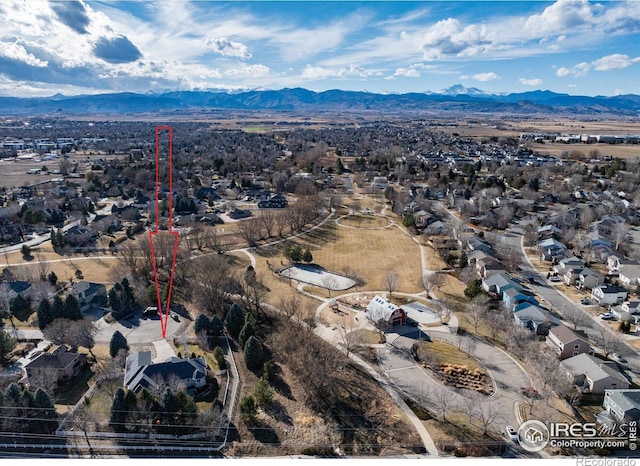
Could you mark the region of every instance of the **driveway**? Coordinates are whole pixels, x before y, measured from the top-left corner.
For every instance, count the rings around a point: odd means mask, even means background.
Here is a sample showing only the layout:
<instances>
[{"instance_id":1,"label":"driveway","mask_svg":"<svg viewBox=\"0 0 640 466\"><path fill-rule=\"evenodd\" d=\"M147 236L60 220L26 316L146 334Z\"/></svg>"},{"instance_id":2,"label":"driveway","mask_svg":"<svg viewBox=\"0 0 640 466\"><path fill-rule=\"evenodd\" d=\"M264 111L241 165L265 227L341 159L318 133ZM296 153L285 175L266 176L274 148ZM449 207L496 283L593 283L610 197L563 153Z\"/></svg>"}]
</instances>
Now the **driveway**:
<instances>
[{"instance_id":1,"label":"driveway","mask_svg":"<svg viewBox=\"0 0 640 466\"><path fill-rule=\"evenodd\" d=\"M105 322L103 318L96 321L97 332L94 339L96 343L108 344L116 330L120 331L125 337L129 344L145 344L163 339L160 318L155 316L150 318L138 318L136 317L111 324ZM167 321L166 333L167 339L176 333L181 324L170 317Z\"/></svg>"},{"instance_id":2,"label":"driveway","mask_svg":"<svg viewBox=\"0 0 640 466\"><path fill-rule=\"evenodd\" d=\"M153 360L154 363L158 363L163 362L177 355L175 354L173 349L170 345L165 339L161 339L153 342L156 352L156 356Z\"/></svg>"}]
</instances>

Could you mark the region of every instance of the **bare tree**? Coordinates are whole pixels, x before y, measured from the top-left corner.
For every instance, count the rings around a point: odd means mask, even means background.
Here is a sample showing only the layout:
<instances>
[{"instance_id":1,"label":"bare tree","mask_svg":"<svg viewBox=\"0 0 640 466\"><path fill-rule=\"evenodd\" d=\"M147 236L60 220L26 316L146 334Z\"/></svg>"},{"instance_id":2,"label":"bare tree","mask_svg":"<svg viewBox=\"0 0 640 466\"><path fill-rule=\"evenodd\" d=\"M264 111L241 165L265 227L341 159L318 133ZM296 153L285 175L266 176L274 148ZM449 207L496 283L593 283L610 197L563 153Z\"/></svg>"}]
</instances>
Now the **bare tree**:
<instances>
[{"instance_id":1,"label":"bare tree","mask_svg":"<svg viewBox=\"0 0 640 466\"><path fill-rule=\"evenodd\" d=\"M446 275L437 271L427 275L423 279L423 284L426 290L430 293L435 288L439 293L446 280Z\"/></svg>"},{"instance_id":2,"label":"bare tree","mask_svg":"<svg viewBox=\"0 0 640 466\"><path fill-rule=\"evenodd\" d=\"M617 251L621 243L625 240L631 229L630 225L625 222L620 222L613 225L612 230L612 236L614 240L615 248Z\"/></svg>"},{"instance_id":3,"label":"bare tree","mask_svg":"<svg viewBox=\"0 0 640 466\"><path fill-rule=\"evenodd\" d=\"M327 275L322 281L323 285L323 287L327 289L329 294L329 297L331 297L332 290L335 290L337 286L337 281L335 277L331 275Z\"/></svg>"},{"instance_id":4,"label":"bare tree","mask_svg":"<svg viewBox=\"0 0 640 466\"><path fill-rule=\"evenodd\" d=\"M267 238L274 236L273 233L276 226L276 215L272 209L263 209L260 216L258 218L258 222L261 228L265 234Z\"/></svg>"},{"instance_id":5,"label":"bare tree","mask_svg":"<svg viewBox=\"0 0 640 466\"><path fill-rule=\"evenodd\" d=\"M487 311L488 304L489 298L485 295L478 295L473 299L469 305L466 310L465 315L467 319L473 326L475 333L478 333L478 328L479 324L483 321L484 315Z\"/></svg>"},{"instance_id":6,"label":"bare tree","mask_svg":"<svg viewBox=\"0 0 640 466\"><path fill-rule=\"evenodd\" d=\"M340 338L340 340L346 352L347 358L352 353L357 353L361 347L364 341L362 334L358 329L354 329L350 324L345 327L341 326L338 327L338 331Z\"/></svg>"},{"instance_id":7,"label":"bare tree","mask_svg":"<svg viewBox=\"0 0 640 466\"><path fill-rule=\"evenodd\" d=\"M288 319L297 314L298 314L301 306L301 301L300 297L296 294L292 294L287 297L283 296L280 296L279 303L279 308Z\"/></svg>"},{"instance_id":8,"label":"bare tree","mask_svg":"<svg viewBox=\"0 0 640 466\"><path fill-rule=\"evenodd\" d=\"M621 334L615 333L604 327L601 327L596 337L596 341L599 347L607 358L611 353L621 351L624 347L623 338Z\"/></svg>"},{"instance_id":9,"label":"bare tree","mask_svg":"<svg viewBox=\"0 0 640 466\"><path fill-rule=\"evenodd\" d=\"M37 253L36 257L37 259L37 263L38 277L40 281L47 281L47 277L49 272L49 267L47 262L43 260L41 254Z\"/></svg>"},{"instance_id":10,"label":"bare tree","mask_svg":"<svg viewBox=\"0 0 640 466\"><path fill-rule=\"evenodd\" d=\"M250 219L252 218L238 222L238 230L240 234L246 243L248 247L253 247L257 245L257 242L260 237L260 226L257 219Z\"/></svg>"},{"instance_id":11,"label":"bare tree","mask_svg":"<svg viewBox=\"0 0 640 466\"><path fill-rule=\"evenodd\" d=\"M446 421L446 415L449 409L454 402L455 398L455 393L445 387L439 386L433 392L433 399L437 409L443 421Z\"/></svg>"},{"instance_id":12,"label":"bare tree","mask_svg":"<svg viewBox=\"0 0 640 466\"><path fill-rule=\"evenodd\" d=\"M490 399L480 400L476 407L475 418L479 421L480 425L483 430L483 435L487 435L489 429L502 421L502 414L498 406L498 403L495 399L491 398Z\"/></svg>"},{"instance_id":13,"label":"bare tree","mask_svg":"<svg viewBox=\"0 0 640 466\"><path fill-rule=\"evenodd\" d=\"M460 397L461 401L459 407L467 414L468 418L468 422L471 423L476 414L476 411L478 403L478 394L470 390L461 390L460 395L462 396Z\"/></svg>"},{"instance_id":14,"label":"bare tree","mask_svg":"<svg viewBox=\"0 0 640 466\"><path fill-rule=\"evenodd\" d=\"M580 309L573 305L570 305L565 308L564 313L565 319L573 325L575 330L579 327L586 326L589 324L590 320L586 313Z\"/></svg>"},{"instance_id":15,"label":"bare tree","mask_svg":"<svg viewBox=\"0 0 640 466\"><path fill-rule=\"evenodd\" d=\"M389 292L389 298L391 298L393 291L397 288L399 281L399 276L396 271L390 269L386 271L383 279L383 283L384 289Z\"/></svg>"}]
</instances>

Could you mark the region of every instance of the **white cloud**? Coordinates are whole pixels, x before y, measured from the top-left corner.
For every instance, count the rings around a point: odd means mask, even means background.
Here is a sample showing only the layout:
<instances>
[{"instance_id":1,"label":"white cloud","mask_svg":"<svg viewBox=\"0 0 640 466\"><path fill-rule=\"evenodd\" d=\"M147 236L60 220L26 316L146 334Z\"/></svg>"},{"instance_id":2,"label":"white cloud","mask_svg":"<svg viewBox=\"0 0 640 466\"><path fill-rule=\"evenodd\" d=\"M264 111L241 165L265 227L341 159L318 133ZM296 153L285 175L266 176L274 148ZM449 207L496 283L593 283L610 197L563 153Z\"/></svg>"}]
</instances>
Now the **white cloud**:
<instances>
[{"instance_id":1,"label":"white cloud","mask_svg":"<svg viewBox=\"0 0 640 466\"><path fill-rule=\"evenodd\" d=\"M494 80L500 79L499 75L493 72L486 72L484 73L480 73L472 75L471 78L477 81L482 82L486 82Z\"/></svg>"},{"instance_id":2,"label":"white cloud","mask_svg":"<svg viewBox=\"0 0 640 466\"><path fill-rule=\"evenodd\" d=\"M520 78L519 81L521 84L529 86L538 86L542 84L543 80L539 78L534 78L530 79L524 78Z\"/></svg>"},{"instance_id":3,"label":"white cloud","mask_svg":"<svg viewBox=\"0 0 640 466\"><path fill-rule=\"evenodd\" d=\"M474 56L487 51L490 47L492 43L488 36L488 28L484 25L473 25L463 26L458 19L449 18L448 19L439 21L427 30L420 45L425 59L430 60L439 59L448 56Z\"/></svg>"},{"instance_id":4,"label":"white cloud","mask_svg":"<svg viewBox=\"0 0 640 466\"><path fill-rule=\"evenodd\" d=\"M550 35L557 34L562 34L566 31L570 31L582 28L587 28L596 21L595 15L600 8L599 6L590 4L588 0L558 0L553 4L545 8L542 13L531 15L526 21L524 28L525 30L534 34Z\"/></svg>"},{"instance_id":5,"label":"white cloud","mask_svg":"<svg viewBox=\"0 0 640 466\"><path fill-rule=\"evenodd\" d=\"M20 44L18 40L12 41L9 37L9 41L0 40L1 47L0 48L0 56L13 60L25 63L25 64L36 67L48 67L48 62L40 59L28 52L22 44Z\"/></svg>"},{"instance_id":6,"label":"white cloud","mask_svg":"<svg viewBox=\"0 0 640 466\"><path fill-rule=\"evenodd\" d=\"M332 78L340 78L355 77L366 78L372 75L381 75L381 72L373 70L367 70L352 64L348 68L344 67L340 68L334 68L318 66L307 64L301 73L300 77L306 80L320 80Z\"/></svg>"},{"instance_id":7,"label":"white cloud","mask_svg":"<svg viewBox=\"0 0 640 466\"><path fill-rule=\"evenodd\" d=\"M606 71L623 69L640 62L640 57L632 58L624 54L613 54L604 56L589 63L583 62L573 66L572 68L561 67L556 70L556 75L560 77L565 77L569 76L578 77L584 76L592 69L596 71Z\"/></svg>"},{"instance_id":8,"label":"white cloud","mask_svg":"<svg viewBox=\"0 0 640 466\"><path fill-rule=\"evenodd\" d=\"M412 78L421 76L420 70L433 70L438 67L435 65L429 65L422 63L416 63L410 65L406 68L398 68L391 77L412 77Z\"/></svg>"},{"instance_id":9,"label":"white cloud","mask_svg":"<svg viewBox=\"0 0 640 466\"><path fill-rule=\"evenodd\" d=\"M205 41L206 45L212 49L216 53L218 53L223 56L240 58L245 59L249 59L252 55L247 46L241 43L232 41L223 37L218 38L210 38Z\"/></svg>"},{"instance_id":10,"label":"white cloud","mask_svg":"<svg viewBox=\"0 0 640 466\"><path fill-rule=\"evenodd\" d=\"M626 68L634 63L640 62L640 56L633 59L628 56L624 54L613 54L606 56L602 57L592 62L593 70L600 71L606 71Z\"/></svg>"},{"instance_id":11,"label":"white cloud","mask_svg":"<svg viewBox=\"0 0 640 466\"><path fill-rule=\"evenodd\" d=\"M229 69L223 73L228 76L241 77L245 77L260 78L268 76L271 72L270 68L261 64L256 64L252 65L244 65L238 68Z\"/></svg>"}]
</instances>

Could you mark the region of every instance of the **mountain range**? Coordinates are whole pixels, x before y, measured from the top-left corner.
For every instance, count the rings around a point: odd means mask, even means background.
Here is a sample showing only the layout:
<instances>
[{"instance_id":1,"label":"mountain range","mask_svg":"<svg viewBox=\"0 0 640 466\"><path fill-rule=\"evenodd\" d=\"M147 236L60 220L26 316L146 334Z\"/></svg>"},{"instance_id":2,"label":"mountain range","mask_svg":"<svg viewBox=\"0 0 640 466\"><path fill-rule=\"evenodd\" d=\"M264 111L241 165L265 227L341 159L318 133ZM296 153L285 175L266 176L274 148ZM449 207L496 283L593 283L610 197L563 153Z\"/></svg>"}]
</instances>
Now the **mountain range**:
<instances>
[{"instance_id":1,"label":"mountain range","mask_svg":"<svg viewBox=\"0 0 640 466\"><path fill-rule=\"evenodd\" d=\"M354 91L332 90L316 92L300 88L273 90L256 90L233 93L202 91L174 91L157 94L117 93L90 95L66 96L59 94L49 97L25 98L0 96L0 114L11 115L63 113L61 114L109 114L188 111L229 110L313 111L338 111L342 112L377 111L383 113L411 112L460 114L479 113L492 113L526 115L544 114L559 115L591 115L596 116L613 115L638 117L640 113L640 96L632 94L615 96L578 96L538 90L524 93L488 94L476 88L467 88L458 84L440 91L424 93L384 94Z\"/></svg>"}]
</instances>

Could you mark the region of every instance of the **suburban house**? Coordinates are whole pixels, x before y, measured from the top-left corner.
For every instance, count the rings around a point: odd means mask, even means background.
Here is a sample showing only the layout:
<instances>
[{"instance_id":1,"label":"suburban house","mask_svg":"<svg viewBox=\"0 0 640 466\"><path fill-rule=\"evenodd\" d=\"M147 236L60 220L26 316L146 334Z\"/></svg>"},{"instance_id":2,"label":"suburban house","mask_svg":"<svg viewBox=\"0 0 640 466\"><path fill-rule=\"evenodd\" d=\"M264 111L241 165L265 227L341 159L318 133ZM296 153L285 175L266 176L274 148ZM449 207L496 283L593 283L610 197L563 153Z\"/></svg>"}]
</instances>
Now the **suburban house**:
<instances>
[{"instance_id":1,"label":"suburban house","mask_svg":"<svg viewBox=\"0 0 640 466\"><path fill-rule=\"evenodd\" d=\"M44 380L52 380L58 385L62 385L71 380L81 372L87 364L87 358L86 354L78 353L76 349L69 349L66 345L61 345L51 352L45 352L41 353L26 363L25 369L29 382L40 382Z\"/></svg>"},{"instance_id":2,"label":"suburban house","mask_svg":"<svg viewBox=\"0 0 640 466\"><path fill-rule=\"evenodd\" d=\"M622 285L626 287L636 287L640 282L640 264L628 264L623 266L619 273L619 280Z\"/></svg>"},{"instance_id":3,"label":"suburban house","mask_svg":"<svg viewBox=\"0 0 640 466\"><path fill-rule=\"evenodd\" d=\"M468 240L467 245L467 249L470 251L482 251L488 254L492 252L492 248L489 243L475 236Z\"/></svg>"},{"instance_id":4,"label":"suburban house","mask_svg":"<svg viewBox=\"0 0 640 466\"><path fill-rule=\"evenodd\" d=\"M549 224L550 225L545 225L538 228L537 231L538 236L542 239L546 239L553 236L562 234L562 231L557 227L555 225Z\"/></svg>"},{"instance_id":5,"label":"suburban house","mask_svg":"<svg viewBox=\"0 0 640 466\"><path fill-rule=\"evenodd\" d=\"M503 264L493 257L488 256L481 259L476 260L476 270L480 278L486 278L496 273L503 272L507 272Z\"/></svg>"},{"instance_id":6,"label":"suburban house","mask_svg":"<svg viewBox=\"0 0 640 466\"><path fill-rule=\"evenodd\" d=\"M7 294L6 298L10 301L14 299L19 295L26 299L30 297L31 291L31 283L24 281L14 280L16 281L3 281L0 285L0 289L2 292Z\"/></svg>"},{"instance_id":7,"label":"suburban house","mask_svg":"<svg viewBox=\"0 0 640 466\"><path fill-rule=\"evenodd\" d=\"M368 304L365 313L368 319L375 323L382 321L391 326L402 324L402 325L406 324L406 312L401 308L386 299L376 295Z\"/></svg>"},{"instance_id":8,"label":"suburban house","mask_svg":"<svg viewBox=\"0 0 640 466\"><path fill-rule=\"evenodd\" d=\"M553 270L557 275L562 276L567 272L567 270L581 269L586 266L583 260L574 256L568 258L564 258L558 261L557 265L554 265Z\"/></svg>"},{"instance_id":9,"label":"suburban house","mask_svg":"<svg viewBox=\"0 0 640 466\"><path fill-rule=\"evenodd\" d=\"M614 274L619 272L624 266L629 265L638 265L638 262L634 260L628 259L617 254L610 254L607 259L607 267L610 274Z\"/></svg>"},{"instance_id":10,"label":"suburban house","mask_svg":"<svg viewBox=\"0 0 640 466\"><path fill-rule=\"evenodd\" d=\"M604 394L605 389L625 389L629 387L629 382L619 370L615 362L601 360L592 355L586 354L580 354L564 360L560 363L566 368L568 373L573 377L573 381L582 391L597 395Z\"/></svg>"},{"instance_id":11,"label":"suburban house","mask_svg":"<svg viewBox=\"0 0 640 466\"><path fill-rule=\"evenodd\" d=\"M584 353L593 353L587 338L581 336L577 333L564 325L559 325L549 330L545 343L558 355L561 360Z\"/></svg>"},{"instance_id":12,"label":"suburban house","mask_svg":"<svg viewBox=\"0 0 640 466\"><path fill-rule=\"evenodd\" d=\"M137 392L144 388L152 390L157 390L174 378L178 380L189 391L204 386L207 370L207 364L203 357L184 359L173 357L162 363L152 363L150 350L131 353L126 360L124 386L133 392Z\"/></svg>"},{"instance_id":13,"label":"suburban house","mask_svg":"<svg viewBox=\"0 0 640 466\"><path fill-rule=\"evenodd\" d=\"M512 279L510 275L506 273L497 273L482 280L482 286L483 290L487 292L491 292L495 293L502 298L503 293L510 288L514 288L520 291L525 290L519 283Z\"/></svg>"},{"instance_id":14,"label":"suburban house","mask_svg":"<svg viewBox=\"0 0 640 466\"><path fill-rule=\"evenodd\" d=\"M91 229L81 225L76 225L65 232L64 238L66 243L72 246L82 246L90 242L94 237L94 233Z\"/></svg>"},{"instance_id":15,"label":"suburban house","mask_svg":"<svg viewBox=\"0 0 640 466\"><path fill-rule=\"evenodd\" d=\"M628 293L624 288L613 285L606 286L599 286L592 289L591 297L592 301L601 306L620 304L626 300Z\"/></svg>"},{"instance_id":16,"label":"suburban house","mask_svg":"<svg viewBox=\"0 0 640 466\"><path fill-rule=\"evenodd\" d=\"M558 261L562 259L567 254L567 250L566 246L562 243L558 241L553 238L549 238L539 242L537 246L540 253L541 260L549 262Z\"/></svg>"},{"instance_id":17,"label":"suburban house","mask_svg":"<svg viewBox=\"0 0 640 466\"><path fill-rule=\"evenodd\" d=\"M640 420L640 389L606 389L603 404L607 414L617 422L623 422L636 421Z\"/></svg>"},{"instance_id":18,"label":"suburban house","mask_svg":"<svg viewBox=\"0 0 640 466\"><path fill-rule=\"evenodd\" d=\"M524 302L534 305L538 305L539 304L535 298L534 294L531 291L522 289L522 290L515 288L508 288L503 294L502 300L506 307L514 311L516 306Z\"/></svg>"},{"instance_id":19,"label":"suburban house","mask_svg":"<svg viewBox=\"0 0 640 466\"><path fill-rule=\"evenodd\" d=\"M546 335L549 330L549 320L545 311L536 305L530 304L529 305L520 309L513 313L514 317L515 323L521 327L529 330L538 335Z\"/></svg>"},{"instance_id":20,"label":"suburban house","mask_svg":"<svg viewBox=\"0 0 640 466\"><path fill-rule=\"evenodd\" d=\"M585 268L580 271L576 284L579 289L592 289L599 286L604 285L605 277L599 273L589 268Z\"/></svg>"},{"instance_id":21,"label":"suburban house","mask_svg":"<svg viewBox=\"0 0 640 466\"><path fill-rule=\"evenodd\" d=\"M106 287L104 284L88 282L89 281L81 281L73 285L71 292L78 300L82 310L86 310L95 300L104 303L107 296Z\"/></svg>"},{"instance_id":22,"label":"suburban house","mask_svg":"<svg viewBox=\"0 0 640 466\"><path fill-rule=\"evenodd\" d=\"M621 311L625 311L633 315L637 315L640 314L640 301L636 300L632 300L634 301L627 301L621 304Z\"/></svg>"}]
</instances>

